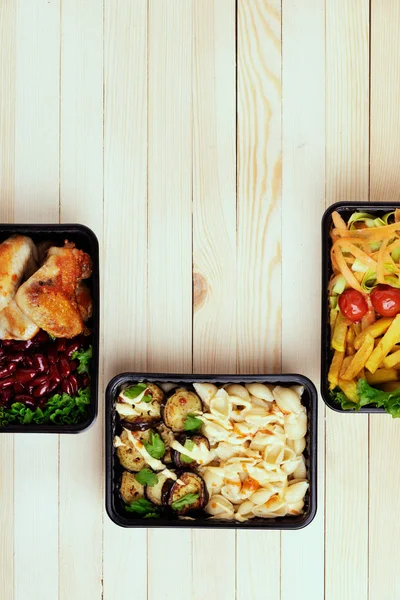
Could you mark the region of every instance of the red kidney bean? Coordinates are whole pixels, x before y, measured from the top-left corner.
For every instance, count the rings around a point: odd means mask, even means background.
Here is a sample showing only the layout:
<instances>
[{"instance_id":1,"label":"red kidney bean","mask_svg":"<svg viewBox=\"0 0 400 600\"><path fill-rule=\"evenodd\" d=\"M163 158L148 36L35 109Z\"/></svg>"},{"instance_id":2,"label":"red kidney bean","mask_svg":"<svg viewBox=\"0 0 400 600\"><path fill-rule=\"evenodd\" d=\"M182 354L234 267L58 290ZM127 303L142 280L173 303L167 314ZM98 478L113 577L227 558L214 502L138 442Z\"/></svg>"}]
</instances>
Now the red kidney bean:
<instances>
[{"instance_id":1,"label":"red kidney bean","mask_svg":"<svg viewBox=\"0 0 400 600\"><path fill-rule=\"evenodd\" d=\"M0 393L0 404L4 406L9 406L11 399L13 395L12 390L9 388L5 388L7 389L3 389Z\"/></svg>"},{"instance_id":2,"label":"red kidney bean","mask_svg":"<svg viewBox=\"0 0 400 600\"><path fill-rule=\"evenodd\" d=\"M29 356L25 356L24 359L24 366L28 368L33 368L33 358Z\"/></svg>"},{"instance_id":3,"label":"red kidney bean","mask_svg":"<svg viewBox=\"0 0 400 600\"><path fill-rule=\"evenodd\" d=\"M33 340L25 340L27 341L19 340L15 340L13 343L13 349L18 350L25 350L30 348L33 344L34 343Z\"/></svg>"},{"instance_id":4,"label":"red kidney bean","mask_svg":"<svg viewBox=\"0 0 400 600\"><path fill-rule=\"evenodd\" d=\"M48 387L48 393L50 393L52 392L58 387L59 383L58 381L50 380L50 383Z\"/></svg>"},{"instance_id":5,"label":"red kidney bean","mask_svg":"<svg viewBox=\"0 0 400 600\"><path fill-rule=\"evenodd\" d=\"M36 371L33 369L19 369L14 372L15 381L19 383L27 383L31 381L36 375ZM16 363L12 363L10 364L14 364Z\"/></svg>"},{"instance_id":6,"label":"red kidney bean","mask_svg":"<svg viewBox=\"0 0 400 600\"><path fill-rule=\"evenodd\" d=\"M14 382L14 378L12 377L6 377L8 378L0 379L0 389L4 389L13 386Z\"/></svg>"},{"instance_id":7,"label":"red kidney bean","mask_svg":"<svg viewBox=\"0 0 400 600\"><path fill-rule=\"evenodd\" d=\"M47 357L49 362L53 364L54 364L57 362L58 358L58 354L56 349L54 345L52 346L48 346L47 349Z\"/></svg>"},{"instance_id":8,"label":"red kidney bean","mask_svg":"<svg viewBox=\"0 0 400 600\"><path fill-rule=\"evenodd\" d=\"M13 362L18 363L23 361L25 357L23 353L24 352L18 352L11 354L7 357L10 362Z\"/></svg>"},{"instance_id":9,"label":"red kidney bean","mask_svg":"<svg viewBox=\"0 0 400 600\"><path fill-rule=\"evenodd\" d=\"M60 374L63 378L67 378L70 374L71 373L71 369L68 359L63 356L61 356L58 362L58 369L60 373Z\"/></svg>"},{"instance_id":10,"label":"red kidney bean","mask_svg":"<svg viewBox=\"0 0 400 600\"><path fill-rule=\"evenodd\" d=\"M38 354L33 357L33 368L34 368L40 373L47 373L49 368L49 366L47 358L42 354Z\"/></svg>"},{"instance_id":11,"label":"red kidney bean","mask_svg":"<svg viewBox=\"0 0 400 600\"><path fill-rule=\"evenodd\" d=\"M13 388L14 393L16 394L20 394L24 392L25 388L23 384L21 383L14 383Z\"/></svg>"},{"instance_id":12,"label":"red kidney bean","mask_svg":"<svg viewBox=\"0 0 400 600\"><path fill-rule=\"evenodd\" d=\"M87 374L83 374L81 378L81 386L83 387L87 387L90 383L90 378Z\"/></svg>"},{"instance_id":13,"label":"red kidney bean","mask_svg":"<svg viewBox=\"0 0 400 600\"><path fill-rule=\"evenodd\" d=\"M49 382L47 381L42 384L38 386L33 389L33 395L35 398L39 398L43 396L47 393L49 385Z\"/></svg>"},{"instance_id":14,"label":"red kidney bean","mask_svg":"<svg viewBox=\"0 0 400 600\"><path fill-rule=\"evenodd\" d=\"M26 390L29 395L32 395L34 387L30 384L30 383L25 386L25 388Z\"/></svg>"},{"instance_id":15,"label":"red kidney bean","mask_svg":"<svg viewBox=\"0 0 400 600\"><path fill-rule=\"evenodd\" d=\"M70 395L71 395L72 391L71 386L68 380L67 379L63 379L61 383L61 387L62 391Z\"/></svg>"},{"instance_id":16,"label":"red kidney bean","mask_svg":"<svg viewBox=\"0 0 400 600\"><path fill-rule=\"evenodd\" d=\"M76 371L76 370L78 366L78 361L74 360L70 360L69 363L71 371L71 372Z\"/></svg>"},{"instance_id":17,"label":"red kidney bean","mask_svg":"<svg viewBox=\"0 0 400 600\"><path fill-rule=\"evenodd\" d=\"M60 374L56 365L51 365L49 369L49 373L48 373L50 380L58 385L62 380L62 378Z\"/></svg>"},{"instance_id":18,"label":"red kidney bean","mask_svg":"<svg viewBox=\"0 0 400 600\"><path fill-rule=\"evenodd\" d=\"M49 337L47 333L45 331L41 330L40 330L33 339L34 342L42 343L47 342L49 341Z\"/></svg>"},{"instance_id":19,"label":"red kidney bean","mask_svg":"<svg viewBox=\"0 0 400 600\"><path fill-rule=\"evenodd\" d=\"M66 354L69 357L67 358L72 358L72 354L76 351L80 349L82 344L78 341L73 341L69 343L67 347Z\"/></svg>"},{"instance_id":20,"label":"red kidney bean","mask_svg":"<svg viewBox=\"0 0 400 600\"><path fill-rule=\"evenodd\" d=\"M5 358L6 353L5 349L1 347L0 348L0 358L1 360L4 356Z\"/></svg>"},{"instance_id":21,"label":"red kidney bean","mask_svg":"<svg viewBox=\"0 0 400 600\"><path fill-rule=\"evenodd\" d=\"M65 352L67 344L67 340L64 338L58 338L56 342L56 347L58 352L63 353Z\"/></svg>"},{"instance_id":22,"label":"red kidney bean","mask_svg":"<svg viewBox=\"0 0 400 600\"><path fill-rule=\"evenodd\" d=\"M0 379L11 375L17 368L17 364L15 363L9 363L7 366L0 369Z\"/></svg>"},{"instance_id":23,"label":"red kidney bean","mask_svg":"<svg viewBox=\"0 0 400 600\"><path fill-rule=\"evenodd\" d=\"M49 379L47 375L40 375L36 377L29 383L34 387L40 386L42 385L49 382Z\"/></svg>"},{"instance_id":24,"label":"red kidney bean","mask_svg":"<svg viewBox=\"0 0 400 600\"><path fill-rule=\"evenodd\" d=\"M2 342L2 346L5 348L9 348L13 347L14 343L14 340L3 340Z\"/></svg>"},{"instance_id":25,"label":"red kidney bean","mask_svg":"<svg viewBox=\"0 0 400 600\"><path fill-rule=\"evenodd\" d=\"M78 390L79 386L78 379L76 375L72 374L68 377L68 381L70 385L71 389L71 394L76 394Z\"/></svg>"},{"instance_id":26,"label":"red kidney bean","mask_svg":"<svg viewBox=\"0 0 400 600\"><path fill-rule=\"evenodd\" d=\"M15 396L15 402L20 402L31 408L35 408L36 404L34 400L31 395L25 394L20 394Z\"/></svg>"}]
</instances>

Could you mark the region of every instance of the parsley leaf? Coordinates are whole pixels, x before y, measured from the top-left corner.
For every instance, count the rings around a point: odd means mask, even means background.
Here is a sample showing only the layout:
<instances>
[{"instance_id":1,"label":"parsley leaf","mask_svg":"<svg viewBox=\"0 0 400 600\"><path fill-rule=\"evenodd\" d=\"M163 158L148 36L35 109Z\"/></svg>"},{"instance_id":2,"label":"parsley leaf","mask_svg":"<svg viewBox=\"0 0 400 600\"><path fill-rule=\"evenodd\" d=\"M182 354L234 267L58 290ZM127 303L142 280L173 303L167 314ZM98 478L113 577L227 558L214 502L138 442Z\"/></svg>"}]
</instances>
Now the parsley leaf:
<instances>
[{"instance_id":1,"label":"parsley leaf","mask_svg":"<svg viewBox=\"0 0 400 600\"><path fill-rule=\"evenodd\" d=\"M150 487L152 487L158 483L158 479L157 475L150 469L148 468L144 468L135 475L135 479L142 485L146 485L146 484Z\"/></svg>"},{"instance_id":2,"label":"parsley leaf","mask_svg":"<svg viewBox=\"0 0 400 600\"><path fill-rule=\"evenodd\" d=\"M194 415L189 413L184 423L184 430L187 431L196 431L200 430L201 427L203 423L202 423L201 419L198 418Z\"/></svg>"},{"instance_id":3,"label":"parsley leaf","mask_svg":"<svg viewBox=\"0 0 400 600\"><path fill-rule=\"evenodd\" d=\"M125 506L125 511L136 513L146 518L157 518L160 516L159 509L155 506L149 501L145 498L141 498L136 500Z\"/></svg>"},{"instance_id":4,"label":"parsley leaf","mask_svg":"<svg viewBox=\"0 0 400 600\"><path fill-rule=\"evenodd\" d=\"M148 395L144 395L142 399L141 398L141 402L149 403L153 401L153 400L152 396Z\"/></svg>"},{"instance_id":5,"label":"parsley leaf","mask_svg":"<svg viewBox=\"0 0 400 600\"><path fill-rule=\"evenodd\" d=\"M189 493L184 496L178 500L177 500L171 504L172 509L178 511L185 507L185 506L190 505L196 502L196 501L199 497L199 493Z\"/></svg>"},{"instance_id":6,"label":"parsley leaf","mask_svg":"<svg viewBox=\"0 0 400 600\"><path fill-rule=\"evenodd\" d=\"M149 437L149 441L147 442L143 440L143 443L147 451L152 457L156 459L160 459L164 455L166 450L165 445L161 438L159 434L151 431Z\"/></svg>"},{"instance_id":7,"label":"parsley leaf","mask_svg":"<svg viewBox=\"0 0 400 600\"><path fill-rule=\"evenodd\" d=\"M128 398L133 399L139 396L146 388L146 384L142 383L137 384L129 387L123 390L122 389L122 393Z\"/></svg>"},{"instance_id":8,"label":"parsley leaf","mask_svg":"<svg viewBox=\"0 0 400 600\"><path fill-rule=\"evenodd\" d=\"M72 355L73 360L77 359L80 363L77 369L78 373L82 374L83 373L89 373L89 362L92 358L92 346L90 345L87 350L82 349L78 351L75 351Z\"/></svg>"},{"instance_id":9,"label":"parsley leaf","mask_svg":"<svg viewBox=\"0 0 400 600\"><path fill-rule=\"evenodd\" d=\"M193 459L186 455L181 453L180 458L180 460L184 463L188 464L193 462ZM184 448L187 448L190 452L194 447L195 445L193 441L189 439L186 439L184 446Z\"/></svg>"},{"instance_id":10,"label":"parsley leaf","mask_svg":"<svg viewBox=\"0 0 400 600\"><path fill-rule=\"evenodd\" d=\"M85 420L88 416L88 411L91 398L90 387L83 389L79 389L77 395L72 397L65 393L61 394L55 394L47 400L46 404L43 408L37 407L34 411L30 408L19 402L14 402L8 410L0 406L0 427L4 427L8 425L17 423L26 424L34 423L39 424L76 424Z\"/></svg>"}]
</instances>

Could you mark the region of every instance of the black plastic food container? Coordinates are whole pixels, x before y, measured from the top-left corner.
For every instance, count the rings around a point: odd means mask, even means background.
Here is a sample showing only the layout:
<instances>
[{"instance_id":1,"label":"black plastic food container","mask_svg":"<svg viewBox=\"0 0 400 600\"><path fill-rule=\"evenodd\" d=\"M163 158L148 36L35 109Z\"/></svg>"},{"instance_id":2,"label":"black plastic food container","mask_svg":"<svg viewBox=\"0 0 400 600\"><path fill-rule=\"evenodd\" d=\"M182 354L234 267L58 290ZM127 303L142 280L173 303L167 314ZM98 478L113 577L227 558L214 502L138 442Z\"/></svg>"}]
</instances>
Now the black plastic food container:
<instances>
[{"instance_id":1,"label":"black plastic food container","mask_svg":"<svg viewBox=\"0 0 400 600\"><path fill-rule=\"evenodd\" d=\"M117 525L124 527L162 527L271 530L297 530L309 525L315 516L317 507L317 392L312 382L304 376L295 374L274 375L179 375L124 373L113 378L106 389L106 427L105 431L106 441L106 509L109 516ZM304 514L296 516L288 516L271 519L255 518L242 523L231 521L210 519L200 517L193 520L181 520L177 518L144 519L134 517L124 511L123 504L119 496L118 483L122 470L113 447L113 436L121 431L114 405L121 388L127 384L131 384L140 380L157 383L173 383L185 386L198 382L206 382L221 385L228 383L242 383L259 382L285 386L298 385L304 386L302 401L307 410L308 421L307 442L304 454L306 459L307 477L310 485L305 498Z\"/></svg>"},{"instance_id":2,"label":"black plastic food container","mask_svg":"<svg viewBox=\"0 0 400 600\"><path fill-rule=\"evenodd\" d=\"M321 394L326 405L333 410L342 413L350 414L367 413L387 413L384 409L371 406L362 407L358 412L351 410L344 410L337 404L330 399L329 390L328 375L332 354L330 346L329 304L328 291L329 280L332 274L332 269L330 257L331 246L330 231L332 223L332 214L335 210L341 215L346 222L354 211L371 213L379 217L400 207L399 203L342 202L339 202L330 206L325 212L322 218L322 285L321 340Z\"/></svg>"},{"instance_id":3,"label":"black plastic food container","mask_svg":"<svg viewBox=\"0 0 400 600\"><path fill-rule=\"evenodd\" d=\"M75 243L76 247L88 253L92 260L93 268L91 277L85 281L91 290L93 305L93 315L90 321L92 332L90 340L93 348L93 357L91 363L91 402L89 408L89 416L85 422L69 425L63 425L15 424L0 428L0 433L48 433L65 434L78 433L88 428L96 419L98 407L98 377L99 355L99 247L97 238L93 231L84 225L78 224L0 224L0 243L15 233L31 237L35 243L46 240L50 240L59 246L63 245L65 240Z\"/></svg>"}]
</instances>

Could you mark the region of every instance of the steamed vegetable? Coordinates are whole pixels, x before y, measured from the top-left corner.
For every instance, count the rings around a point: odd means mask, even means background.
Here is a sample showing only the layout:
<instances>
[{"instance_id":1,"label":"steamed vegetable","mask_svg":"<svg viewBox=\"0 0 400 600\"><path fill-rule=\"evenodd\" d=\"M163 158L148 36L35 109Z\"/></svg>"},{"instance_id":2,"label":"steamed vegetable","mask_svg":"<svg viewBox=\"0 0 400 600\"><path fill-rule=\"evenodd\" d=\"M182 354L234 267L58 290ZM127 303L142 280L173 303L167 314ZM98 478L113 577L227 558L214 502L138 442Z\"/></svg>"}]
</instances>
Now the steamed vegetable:
<instances>
[{"instance_id":1,"label":"steamed vegetable","mask_svg":"<svg viewBox=\"0 0 400 600\"><path fill-rule=\"evenodd\" d=\"M134 474L127 471L124 471L121 477L120 490L120 495L123 501L127 504L129 504L138 499L144 497L144 487L137 479Z\"/></svg>"}]
</instances>

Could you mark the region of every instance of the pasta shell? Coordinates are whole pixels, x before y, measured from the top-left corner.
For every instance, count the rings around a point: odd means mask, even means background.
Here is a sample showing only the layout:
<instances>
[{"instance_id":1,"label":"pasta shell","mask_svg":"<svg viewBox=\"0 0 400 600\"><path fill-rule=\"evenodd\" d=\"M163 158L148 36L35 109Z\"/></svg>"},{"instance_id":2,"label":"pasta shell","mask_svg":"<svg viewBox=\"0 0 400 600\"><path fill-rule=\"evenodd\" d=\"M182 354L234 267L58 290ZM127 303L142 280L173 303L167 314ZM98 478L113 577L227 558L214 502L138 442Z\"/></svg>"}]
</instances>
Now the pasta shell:
<instances>
[{"instance_id":1,"label":"pasta shell","mask_svg":"<svg viewBox=\"0 0 400 600\"><path fill-rule=\"evenodd\" d=\"M246 500L238 507L237 512L238 515L246 516L250 514L252 514L252 510L254 506L253 502L249 501L251 500Z\"/></svg>"},{"instance_id":2,"label":"pasta shell","mask_svg":"<svg viewBox=\"0 0 400 600\"><path fill-rule=\"evenodd\" d=\"M294 515L298 515L302 513L303 511L304 506L304 502L305 501L301 500L297 502L292 504L288 504L288 514Z\"/></svg>"},{"instance_id":3,"label":"pasta shell","mask_svg":"<svg viewBox=\"0 0 400 600\"><path fill-rule=\"evenodd\" d=\"M231 384L233 385L228 385L225 389L227 393L231 396L235 396L240 398L243 400L250 400L250 396L246 388L243 386L239 384Z\"/></svg>"},{"instance_id":4,"label":"pasta shell","mask_svg":"<svg viewBox=\"0 0 400 600\"><path fill-rule=\"evenodd\" d=\"M223 426L216 423L209 422L203 421L204 423L202 430L204 435L208 438L209 441L212 445L220 441L226 440L229 436L229 432Z\"/></svg>"},{"instance_id":5,"label":"pasta shell","mask_svg":"<svg viewBox=\"0 0 400 600\"><path fill-rule=\"evenodd\" d=\"M229 500L225 498L221 495L215 495L209 501L205 508L205 512L211 515L218 516L225 515L229 515L225 518L231 518L234 513L234 508L232 504ZM223 516L219 518L224 518Z\"/></svg>"},{"instance_id":6,"label":"pasta shell","mask_svg":"<svg viewBox=\"0 0 400 600\"><path fill-rule=\"evenodd\" d=\"M285 499L288 504L293 504L303 499L309 486L308 482L300 482L290 485L286 490L285 495Z\"/></svg>"},{"instance_id":7,"label":"pasta shell","mask_svg":"<svg viewBox=\"0 0 400 600\"><path fill-rule=\"evenodd\" d=\"M229 396L225 392L226 396L218 395L219 391L218 394L213 397L210 401L210 412L216 416L220 417L224 420L228 419L230 414Z\"/></svg>"},{"instance_id":8,"label":"pasta shell","mask_svg":"<svg viewBox=\"0 0 400 600\"><path fill-rule=\"evenodd\" d=\"M194 383L193 386L196 392L203 402L208 406L212 397L218 392L218 387L211 383Z\"/></svg>"},{"instance_id":9,"label":"pasta shell","mask_svg":"<svg viewBox=\"0 0 400 600\"><path fill-rule=\"evenodd\" d=\"M307 431L307 415L303 412L296 414L290 414L285 416L284 426L286 434L289 439L295 440L300 439L304 437Z\"/></svg>"},{"instance_id":10,"label":"pasta shell","mask_svg":"<svg viewBox=\"0 0 400 600\"><path fill-rule=\"evenodd\" d=\"M216 471L216 469L206 468L202 476L205 483L210 496L220 493L223 483L223 478L224 470L220 468L220 472Z\"/></svg>"},{"instance_id":11,"label":"pasta shell","mask_svg":"<svg viewBox=\"0 0 400 600\"><path fill-rule=\"evenodd\" d=\"M237 449L228 443L226 442L220 442L216 448L215 447L215 452L217 459L218 457L221 461L225 461L234 456L235 456Z\"/></svg>"},{"instance_id":12,"label":"pasta shell","mask_svg":"<svg viewBox=\"0 0 400 600\"><path fill-rule=\"evenodd\" d=\"M250 383L245 385L249 393L257 398L258 398L271 402L275 399L274 398L271 389L267 385L260 383Z\"/></svg>"},{"instance_id":13,"label":"pasta shell","mask_svg":"<svg viewBox=\"0 0 400 600\"><path fill-rule=\"evenodd\" d=\"M300 396L292 389L279 386L276 386L273 390L273 395L276 402L281 411L286 414L293 413L297 414L301 412L302 408Z\"/></svg>"},{"instance_id":14,"label":"pasta shell","mask_svg":"<svg viewBox=\"0 0 400 600\"><path fill-rule=\"evenodd\" d=\"M264 488L260 489L253 493L250 497L251 502L256 506L266 504L270 499L275 493L275 492L272 486L267 487L269 488Z\"/></svg>"},{"instance_id":15,"label":"pasta shell","mask_svg":"<svg viewBox=\"0 0 400 600\"><path fill-rule=\"evenodd\" d=\"M306 438L304 437L296 440L288 440L288 445L295 451L297 455L302 455L305 449L306 445Z\"/></svg>"},{"instance_id":16,"label":"pasta shell","mask_svg":"<svg viewBox=\"0 0 400 600\"><path fill-rule=\"evenodd\" d=\"M301 397L303 396L304 390L304 386L299 384L300 385L297 385L291 386L291 389L297 394Z\"/></svg>"},{"instance_id":17,"label":"pasta shell","mask_svg":"<svg viewBox=\"0 0 400 600\"><path fill-rule=\"evenodd\" d=\"M221 495L223 496L231 502L237 504L241 502L246 496L242 493L241 486L242 488L241 482L239 477L237 477L237 481L235 480L228 480L228 483L221 488Z\"/></svg>"},{"instance_id":18,"label":"pasta shell","mask_svg":"<svg viewBox=\"0 0 400 600\"><path fill-rule=\"evenodd\" d=\"M269 412L271 409L273 405L273 403L256 397L255 396L251 396L251 401L253 406L259 406L264 408Z\"/></svg>"},{"instance_id":19,"label":"pasta shell","mask_svg":"<svg viewBox=\"0 0 400 600\"><path fill-rule=\"evenodd\" d=\"M253 479L254 479L258 482L260 486L265 487L268 485L271 480L270 473L270 472L265 469L261 467L255 466L257 467L252 467L248 468L249 473Z\"/></svg>"},{"instance_id":20,"label":"pasta shell","mask_svg":"<svg viewBox=\"0 0 400 600\"><path fill-rule=\"evenodd\" d=\"M299 464L300 460L300 458L296 457L296 459L288 461L282 464L282 471L288 475L290 475L295 472L295 471Z\"/></svg>"},{"instance_id":21,"label":"pasta shell","mask_svg":"<svg viewBox=\"0 0 400 600\"><path fill-rule=\"evenodd\" d=\"M306 477L306 468L305 461L303 456L301 456L299 460L299 462L296 468L293 472L294 477L297 479L305 479Z\"/></svg>"}]
</instances>

